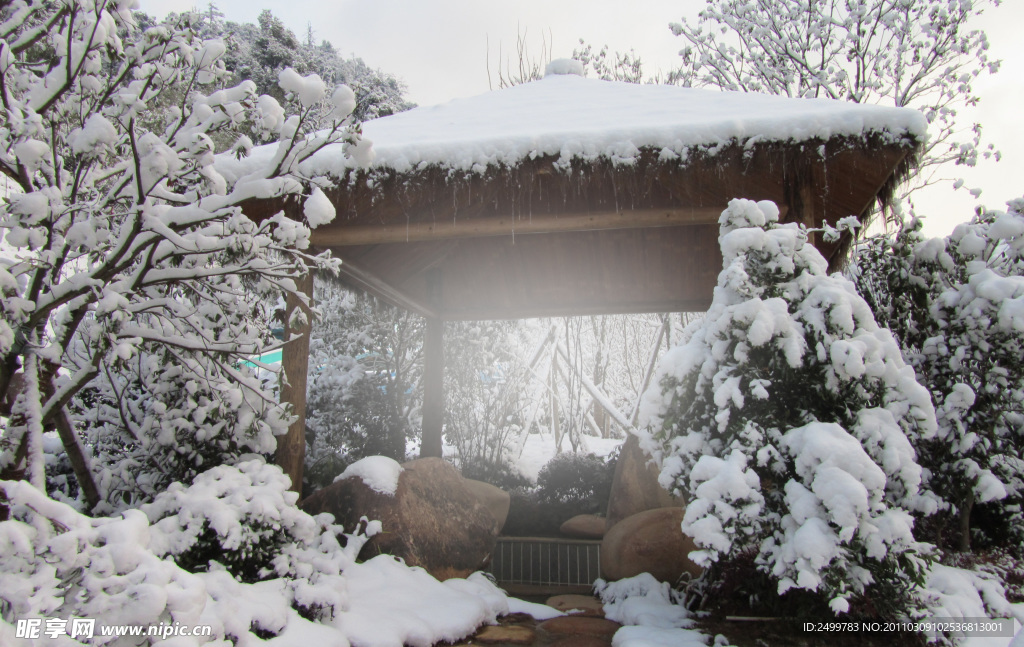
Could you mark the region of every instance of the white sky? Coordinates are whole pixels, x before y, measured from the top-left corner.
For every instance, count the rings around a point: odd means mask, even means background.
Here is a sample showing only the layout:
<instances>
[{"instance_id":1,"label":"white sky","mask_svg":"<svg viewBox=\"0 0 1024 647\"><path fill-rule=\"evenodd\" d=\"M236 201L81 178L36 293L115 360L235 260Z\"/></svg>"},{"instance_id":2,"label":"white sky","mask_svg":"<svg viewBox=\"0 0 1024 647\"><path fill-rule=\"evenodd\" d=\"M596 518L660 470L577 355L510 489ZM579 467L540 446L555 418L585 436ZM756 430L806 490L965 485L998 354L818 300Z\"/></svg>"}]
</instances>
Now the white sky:
<instances>
[{"instance_id":1,"label":"white sky","mask_svg":"<svg viewBox=\"0 0 1024 647\"><path fill-rule=\"evenodd\" d=\"M496 88L500 44L502 61L516 62L517 37L524 33L531 58L540 58L542 46L549 45L554 58L570 56L580 37L598 47L607 43L612 51L634 49L642 57L647 73L673 68L682 42L666 26L685 17L694 19L704 0L527 0L498 2L490 0L291 0L287 2L263 0L219 0L216 4L229 21L255 22L262 9L269 9L302 38L311 24L316 38L330 40L342 54L359 56L368 64L400 77L407 85L409 98L422 106L439 103L488 91L488 58ZM976 169L952 169L948 175L965 177L965 188L982 188L980 204L1001 209L1007 200L1024 196L1024 129L1020 117L1024 103L1024 51L1019 44L1019 28L1024 22L1024 1L1004 0L1001 6L989 9L976 26L988 31L992 56L1004 60L1000 73L983 79L975 86L983 99L977 109L965 109L962 114L983 124L985 136L1004 154L1001 163L981 162ZM945 235L958 223L969 219L977 202L964 190L954 192L949 184L916 194L917 213L926 215L926 231L932 235ZM206 0L141 0L141 9L162 18L169 11L206 8Z\"/></svg>"}]
</instances>

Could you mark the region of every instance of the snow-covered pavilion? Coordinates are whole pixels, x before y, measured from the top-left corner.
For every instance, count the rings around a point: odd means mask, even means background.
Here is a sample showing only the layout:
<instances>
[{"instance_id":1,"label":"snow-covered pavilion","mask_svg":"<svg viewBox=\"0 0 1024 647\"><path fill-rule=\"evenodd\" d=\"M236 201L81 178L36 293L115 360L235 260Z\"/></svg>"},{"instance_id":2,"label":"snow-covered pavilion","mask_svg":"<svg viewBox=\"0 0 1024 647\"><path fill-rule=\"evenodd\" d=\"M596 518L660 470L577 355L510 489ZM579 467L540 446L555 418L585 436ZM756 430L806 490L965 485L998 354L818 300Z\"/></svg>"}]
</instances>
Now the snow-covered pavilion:
<instances>
[{"instance_id":1,"label":"snow-covered pavilion","mask_svg":"<svg viewBox=\"0 0 1024 647\"><path fill-rule=\"evenodd\" d=\"M851 215L865 216L886 199L913 161L928 125L918 111L844 102L601 81L583 78L572 61L555 61L545 79L435 106L423 107L363 124L364 138L372 143L373 161L358 167L336 145L305 161L305 174L340 178L335 188L326 191L338 211L334 221L314 229L312 243L341 257L344 281L422 315L427 321L422 453L440 456L443 413L443 324L444 320L703 310L709 304L721 265L717 219L732 197L776 201L786 220L817 227ZM284 363L301 413L308 348L295 342L286 347ZM304 419L278 450L292 453L301 473ZM815 243L835 268L850 241L828 242L818 236ZM271 214L283 208L301 219L302 205L267 201L250 208L252 215Z\"/></svg>"}]
</instances>

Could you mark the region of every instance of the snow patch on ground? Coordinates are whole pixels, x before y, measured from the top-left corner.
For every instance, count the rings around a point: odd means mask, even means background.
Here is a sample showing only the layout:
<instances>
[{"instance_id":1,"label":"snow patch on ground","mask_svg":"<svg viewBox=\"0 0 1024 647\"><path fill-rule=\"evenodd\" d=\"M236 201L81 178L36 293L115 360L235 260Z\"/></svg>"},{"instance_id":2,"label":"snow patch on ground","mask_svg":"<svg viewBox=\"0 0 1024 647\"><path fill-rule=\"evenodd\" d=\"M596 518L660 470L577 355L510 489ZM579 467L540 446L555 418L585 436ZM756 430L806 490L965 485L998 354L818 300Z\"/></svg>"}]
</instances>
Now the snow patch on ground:
<instances>
[{"instance_id":1,"label":"snow patch on ground","mask_svg":"<svg viewBox=\"0 0 1024 647\"><path fill-rule=\"evenodd\" d=\"M508 613L512 614L517 613L525 613L537 620L540 621L562 616L566 614L545 604L533 603L516 598L508 597Z\"/></svg>"},{"instance_id":2,"label":"snow patch on ground","mask_svg":"<svg viewBox=\"0 0 1024 647\"><path fill-rule=\"evenodd\" d=\"M704 647L712 642L710 638L696 630L673 628L663 628L648 626L624 626L614 634L611 647Z\"/></svg>"},{"instance_id":3,"label":"snow patch on ground","mask_svg":"<svg viewBox=\"0 0 1024 647\"><path fill-rule=\"evenodd\" d=\"M466 579L454 578L440 583L422 568L408 567L389 555L380 555L363 563L348 567L345 572L350 603L348 610L333 621L333 625L344 632L354 647L429 647L441 641L454 642L474 633L480 625L494 623L498 615L510 612L506 595L479 572Z\"/></svg>"},{"instance_id":4,"label":"snow patch on ground","mask_svg":"<svg viewBox=\"0 0 1024 647\"><path fill-rule=\"evenodd\" d=\"M691 627L694 623L686 609L673 601L670 585L664 582L660 582L648 573L642 573L636 576L609 583L603 580L595 581L595 588L604 606L605 617L625 625L640 625L667 629Z\"/></svg>"},{"instance_id":5,"label":"snow patch on ground","mask_svg":"<svg viewBox=\"0 0 1024 647\"><path fill-rule=\"evenodd\" d=\"M713 639L692 628L694 624L691 614L676 600L668 583L660 582L647 572L637 576L610 583L598 579L594 587L604 606L605 617L625 625L615 633L612 643L613 647L692 647L710 645ZM724 644L723 640L715 639L714 645Z\"/></svg>"},{"instance_id":6,"label":"snow patch on ground","mask_svg":"<svg viewBox=\"0 0 1024 647\"><path fill-rule=\"evenodd\" d=\"M357 461L348 466L343 472L334 479L335 482L351 477L360 477L364 483L374 491L391 496L396 492L400 473L404 471L400 464L393 459L383 456L370 456Z\"/></svg>"}]
</instances>

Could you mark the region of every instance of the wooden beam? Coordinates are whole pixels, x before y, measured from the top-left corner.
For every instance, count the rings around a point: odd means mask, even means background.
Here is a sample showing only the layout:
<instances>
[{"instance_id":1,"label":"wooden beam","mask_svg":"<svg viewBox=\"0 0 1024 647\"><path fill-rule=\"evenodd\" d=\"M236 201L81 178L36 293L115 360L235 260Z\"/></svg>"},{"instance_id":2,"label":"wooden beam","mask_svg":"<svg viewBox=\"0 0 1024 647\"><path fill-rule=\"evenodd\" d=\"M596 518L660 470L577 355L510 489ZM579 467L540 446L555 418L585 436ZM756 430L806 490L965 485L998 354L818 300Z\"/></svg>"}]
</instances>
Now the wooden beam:
<instances>
[{"instance_id":1,"label":"wooden beam","mask_svg":"<svg viewBox=\"0 0 1024 647\"><path fill-rule=\"evenodd\" d=\"M340 272L342 280L372 294L377 296L394 305L419 314L427 319L436 318L440 316L436 308L428 305L401 291L378 277L374 274L363 269L353 262L343 260L340 267Z\"/></svg>"},{"instance_id":2,"label":"wooden beam","mask_svg":"<svg viewBox=\"0 0 1024 647\"><path fill-rule=\"evenodd\" d=\"M481 237L632 228L646 228L717 223L724 206L665 209L648 209L559 214L535 214L531 216L511 216L492 218L454 218L450 221L412 222L398 224L360 225L347 226L341 219L313 230L311 234L311 244L321 247L331 247Z\"/></svg>"},{"instance_id":3,"label":"wooden beam","mask_svg":"<svg viewBox=\"0 0 1024 647\"><path fill-rule=\"evenodd\" d=\"M710 306L711 298L703 299L679 299L628 304L610 303L606 301L591 303L577 302L558 306L548 305L519 305L507 308L496 307L483 307L449 308L444 311L444 320L452 321L510 320L514 319L625 314L642 314L672 312L705 312Z\"/></svg>"},{"instance_id":4,"label":"wooden beam","mask_svg":"<svg viewBox=\"0 0 1024 647\"><path fill-rule=\"evenodd\" d=\"M313 316L310 308L313 303L313 271L309 270L303 278L296 280L297 290L309 298L308 305L303 304L296 294L288 294L286 301L286 320L284 334L285 341L297 334L302 336L284 344L282 352L282 364L283 374L281 382L280 397L282 403L292 404L292 414L298 417L289 427L286 434L278 437L275 461L291 479L291 490L301 493L306 445L305 438L306 414L306 391L311 327ZM306 323L296 326L290 326L293 313L300 309L305 315Z\"/></svg>"}]
</instances>

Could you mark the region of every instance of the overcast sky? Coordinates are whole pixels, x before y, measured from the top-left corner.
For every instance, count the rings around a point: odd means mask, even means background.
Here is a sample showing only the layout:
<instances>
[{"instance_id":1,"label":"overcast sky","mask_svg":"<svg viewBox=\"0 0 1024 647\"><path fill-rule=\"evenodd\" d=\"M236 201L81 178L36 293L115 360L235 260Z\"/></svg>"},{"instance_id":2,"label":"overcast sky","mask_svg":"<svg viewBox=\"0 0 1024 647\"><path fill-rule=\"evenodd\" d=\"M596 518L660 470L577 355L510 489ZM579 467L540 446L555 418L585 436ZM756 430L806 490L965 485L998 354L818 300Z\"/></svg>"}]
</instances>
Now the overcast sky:
<instances>
[{"instance_id":1,"label":"overcast sky","mask_svg":"<svg viewBox=\"0 0 1024 647\"><path fill-rule=\"evenodd\" d=\"M291 0L287 2L263 0L219 0L216 4L231 22L255 22L261 10L270 9L301 37L311 25L317 40L330 40L342 54L359 56L373 67L395 74L407 84L409 99L424 106L485 92L489 90L488 65L496 88L499 59L514 65L517 37L524 33L531 58L540 58L542 47L549 46L554 58L570 56L581 37L596 46L607 44L613 50L636 49L649 73L674 68L681 43L667 27L685 16L694 20L704 0L534 0L497 2L486 0ZM1004 153L1001 163L985 163L963 172L965 186L983 189L979 202L992 208L1003 208L1006 201L1024 195L1024 125L1021 118L1024 95L1024 51L1019 42L1020 25L1024 24L1024 1L1004 1L1001 6L987 10L976 26L987 31L993 56L1004 60L1002 71L977 83L983 99L976 110L964 110L964 115L983 124L986 138ZM946 235L957 223L970 219L976 201L965 191L953 192L947 184L916 198L918 212L926 215L926 230L933 235ZM204 0L141 0L141 9L162 18L167 12L207 7Z\"/></svg>"}]
</instances>

